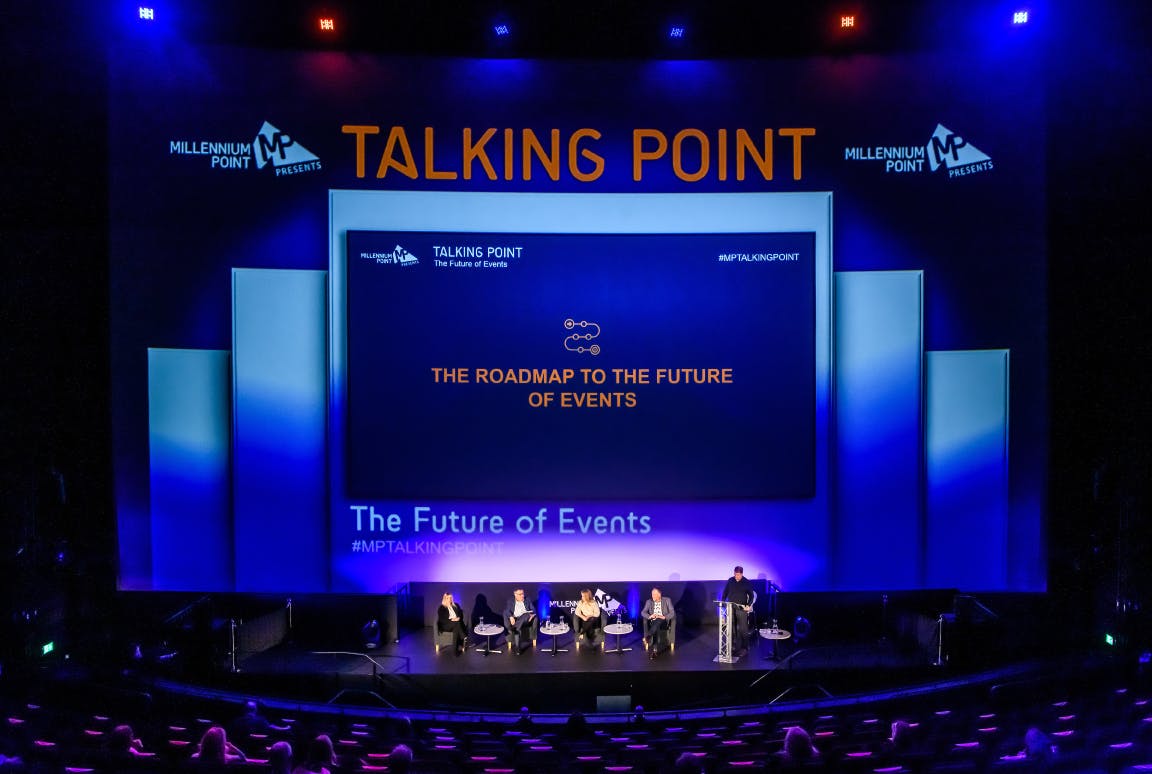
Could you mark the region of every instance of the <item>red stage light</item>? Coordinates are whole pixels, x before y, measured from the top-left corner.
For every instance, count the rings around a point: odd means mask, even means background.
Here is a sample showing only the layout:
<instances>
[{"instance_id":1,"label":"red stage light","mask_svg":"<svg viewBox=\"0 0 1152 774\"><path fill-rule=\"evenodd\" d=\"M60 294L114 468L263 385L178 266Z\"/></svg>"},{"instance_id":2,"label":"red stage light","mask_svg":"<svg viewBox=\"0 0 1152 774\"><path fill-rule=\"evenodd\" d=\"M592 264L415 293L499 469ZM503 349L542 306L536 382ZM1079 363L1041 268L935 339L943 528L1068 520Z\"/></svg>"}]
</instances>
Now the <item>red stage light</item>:
<instances>
[{"instance_id":1,"label":"red stage light","mask_svg":"<svg viewBox=\"0 0 1152 774\"><path fill-rule=\"evenodd\" d=\"M324 32L335 32L335 20L331 17L320 17L318 20L320 30Z\"/></svg>"},{"instance_id":2,"label":"red stage light","mask_svg":"<svg viewBox=\"0 0 1152 774\"><path fill-rule=\"evenodd\" d=\"M856 19L855 15L842 15L840 19L840 26L842 29L853 28L856 26Z\"/></svg>"}]
</instances>

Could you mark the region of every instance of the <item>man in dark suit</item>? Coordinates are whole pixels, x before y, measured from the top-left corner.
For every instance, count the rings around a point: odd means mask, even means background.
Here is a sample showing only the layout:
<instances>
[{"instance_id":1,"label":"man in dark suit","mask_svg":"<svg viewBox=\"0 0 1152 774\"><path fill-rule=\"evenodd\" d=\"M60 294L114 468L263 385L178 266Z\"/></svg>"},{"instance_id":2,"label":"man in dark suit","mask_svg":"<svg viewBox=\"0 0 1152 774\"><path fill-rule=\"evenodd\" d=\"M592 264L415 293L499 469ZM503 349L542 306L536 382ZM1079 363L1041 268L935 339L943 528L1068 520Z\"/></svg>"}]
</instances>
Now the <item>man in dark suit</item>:
<instances>
[{"instance_id":1,"label":"man in dark suit","mask_svg":"<svg viewBox=\"0 0 1152 774\"><path fill-rule=\"evenodd\" d=\"M667 645L669 629L675 616L673 602L670 598L663 596L661 589L653 586L650 599L646 601L641 613L644 624L644 635L649 644L650 659L654 659L661 648L661 644Z\"/></svg>"},{"instance_id":2,"label":"man in dark suit","mask_svg":"<svg viewBox=\"0 0 1152 774\"><path fill-rule=\"evenodd\" d=\"M524 640L532 641L536 617L536 611L531 601L527 599L523 588L516 588L513 593L513 598L507 602L504 612L505 623L509 631L510 642L514 643L513 652L519 654Z\"/></svg>"},{"instance_id":3,"label":"man in dark suit","mask_svg":"<svg viewBox=\"0 0 1152 774\"><path fill-rule=\"evenodd\" d=\"M751 633L749 629L749 616L751 612L755 594L751 581L744 576L742 566L737 565L734 569L734 574L727 582L721 596L722 600L732 603L732 611L735 623L735 632L738 637L738 649L748 649L748 639Z\"/></svg>"}]
</instances>

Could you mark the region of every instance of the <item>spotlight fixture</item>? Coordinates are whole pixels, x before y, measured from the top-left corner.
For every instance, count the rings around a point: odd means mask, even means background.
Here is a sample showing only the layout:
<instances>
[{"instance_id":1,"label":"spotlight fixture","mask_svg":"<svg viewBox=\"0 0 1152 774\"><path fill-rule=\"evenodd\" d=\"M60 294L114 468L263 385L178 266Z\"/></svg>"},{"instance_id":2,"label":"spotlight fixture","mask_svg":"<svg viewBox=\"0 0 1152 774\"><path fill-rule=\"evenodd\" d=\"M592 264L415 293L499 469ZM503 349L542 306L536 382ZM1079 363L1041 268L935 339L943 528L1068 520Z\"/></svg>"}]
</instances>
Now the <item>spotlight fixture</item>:
<instances>
[{"instance_id":1,"label":"spotlight fixture","mask_svg":"<svg viewBox=\"0 0 1152 774\"><path fill-rule=\"evenodd\" d=\"M150 7L140 6L138 9L138 15L140 20L151 21L155 20L155 13L154 8Z\"/></svg>"},{"instance_id":2,"label":"spotlight fixture","mask_svg":"<svg viewBox=\"0 0 1152 774\"><path fill-rule=\"evenodd\" d=\"M507 37L510 33L510 29L508 25L504 23L494 25L493 30L497 37Z\"/></svg>"},{"instance_id":3,"label":"spotlight fixture","mask_svg":"<svg viewBox=\"0 0 1152 774\"><path fill-rule=\"evenodd\" d=\"M674 39L682 39L685 34L685 29L683 26L675 25L670 28L669 33L669 38Z\"/></svg>"},{"instance_id":4,"label":"spotlight fixture","mask_svg":"<svg viewBox=\"0 0 1152 774\"><path fill-rule=\"evenodd\" d=\"M1013 13L1013 24L1018 25L1027 24L1029 20L1029 12L1026 10L1019 10Z\"/></svg>"},{"instance_id":5,"label":"spotlight fixture","mask_svg":"<svg viewBox=\"0 0 1152 774\"><path fill-rule=\"evenodd\" d=\"M320 31L325 32L335 32L335 18L326 16L318 18L318 23Z\"/></svg>"},{"instance_id":6,"label":"spotlight fixture","mask_svg":"<svg viewBox=\"0 0 1152 774\"><path fill-rule=\"evenodd\" d=\"M841 29L848 29L855 28L856 24L856 18L854 14L850 15L842 15L840 18L840 25Z\"/></svg>"}]
</instances>

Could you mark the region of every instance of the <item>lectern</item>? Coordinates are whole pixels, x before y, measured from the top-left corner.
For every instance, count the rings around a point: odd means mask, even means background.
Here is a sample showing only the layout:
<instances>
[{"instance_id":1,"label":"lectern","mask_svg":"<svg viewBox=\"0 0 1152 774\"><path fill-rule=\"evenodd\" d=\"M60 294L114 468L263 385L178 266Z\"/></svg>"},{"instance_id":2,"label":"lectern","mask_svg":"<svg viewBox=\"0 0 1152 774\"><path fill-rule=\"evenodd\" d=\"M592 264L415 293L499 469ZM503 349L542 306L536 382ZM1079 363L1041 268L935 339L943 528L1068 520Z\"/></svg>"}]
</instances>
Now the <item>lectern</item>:
<instances>
[{"instance_id":1,"label":"lectern","mask_svg":"<svg viewBox=\"0 0 1152 774\"><path fill-rule=\"evenodd\" d=\"M733 626L735 621L733 613L733 603L722 600L714 601L718 606L719 619L718 634L718 655L712 660L717 663L736 663L740 657L733 654Z\"/></svg>"}]
</instances>

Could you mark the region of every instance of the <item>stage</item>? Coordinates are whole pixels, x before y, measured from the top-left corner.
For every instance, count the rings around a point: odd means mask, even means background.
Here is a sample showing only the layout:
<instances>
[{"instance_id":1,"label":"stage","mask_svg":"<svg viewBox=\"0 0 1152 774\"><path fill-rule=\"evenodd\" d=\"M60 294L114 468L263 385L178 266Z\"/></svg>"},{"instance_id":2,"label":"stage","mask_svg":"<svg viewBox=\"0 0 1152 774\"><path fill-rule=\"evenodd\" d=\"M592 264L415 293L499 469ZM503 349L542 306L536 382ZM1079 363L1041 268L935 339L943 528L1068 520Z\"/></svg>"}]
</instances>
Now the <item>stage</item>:
<instances>
[{"instance_id":1,"label":"stage","mask_svg":"<svg viewBox=\"0 0 1152 774\"><path fill-rule=\"evenodd\" d=\"M954 673L948 666L934 666L923 651L904 648L887 639L794 646L789 640L780 643L774 660L770 641L759 640L734 663L716 663L717 637L716 628L678 632L676 647L651 660L637 631L621 637L622 652L614 652L615 636L607 636L607 650L583 646L577 651L571 633L560 636L558 647L568 649L552 654L552 638L541 634L536 645L515 656L506 646L504 636L494 637L493 652L485 656L482 638L472 637L468 651L458 656L449 648L435 652L431 627L404 635L399 642L368 650L315 650L288 642L238 662L238 671L218 675L217 684L254 694L369 706L511 713L526 705L536 712L620 712L642 703L650 712L830 697L882 690L940 679Z\"/></svg>"},{"instance_id":2,"label":"stage","mask_svg":"<svg viewBox=\"0 0 1152 774\"><path fill-rule=\"evenodd\" d=\"M399 625L387 621L390 607L374 597L294 597L290 610L272 598L202 597L167 617L162 611L184 601L133 595L124 613L137 622L168 620L162 628L137 633L148 645L132 668L142 676L188 687L298 702L420 711L515 712L525 704L535 712L620 712L641 703L651 712L809 701L906 690L932 683L966 681L1034 661L1038 654L1055 655L1064 647L1060 616L1047 595L984 595L981 604L969 597L930 592L880 594L868 593L784 594L779 601L781 627L794 632L797 621L811 621L808 637L779 641L775 660L771 658L771 643L758 637L736 663L716 663L719 630L716 621L695 616L691 605L678 606L675 650L650 661L637 630L621 637L621 654L574 646L572 633L562 634L557 646L568 650L551 655L552 637L539 633L536 647L512 656L502 634L492 638L494 655L482 655L483 639L472 634L468 651L458 657L450 648L435 652L432 619L419 596L400 606ZM367 649L361 626L379 615L383 634L379 647ZM237 622L234 664L228 622ZM616 646L614 635L605 638L609 651ZM928 611L950 610L949 615L934 616Z\"/></svg>"}]
</instances>

